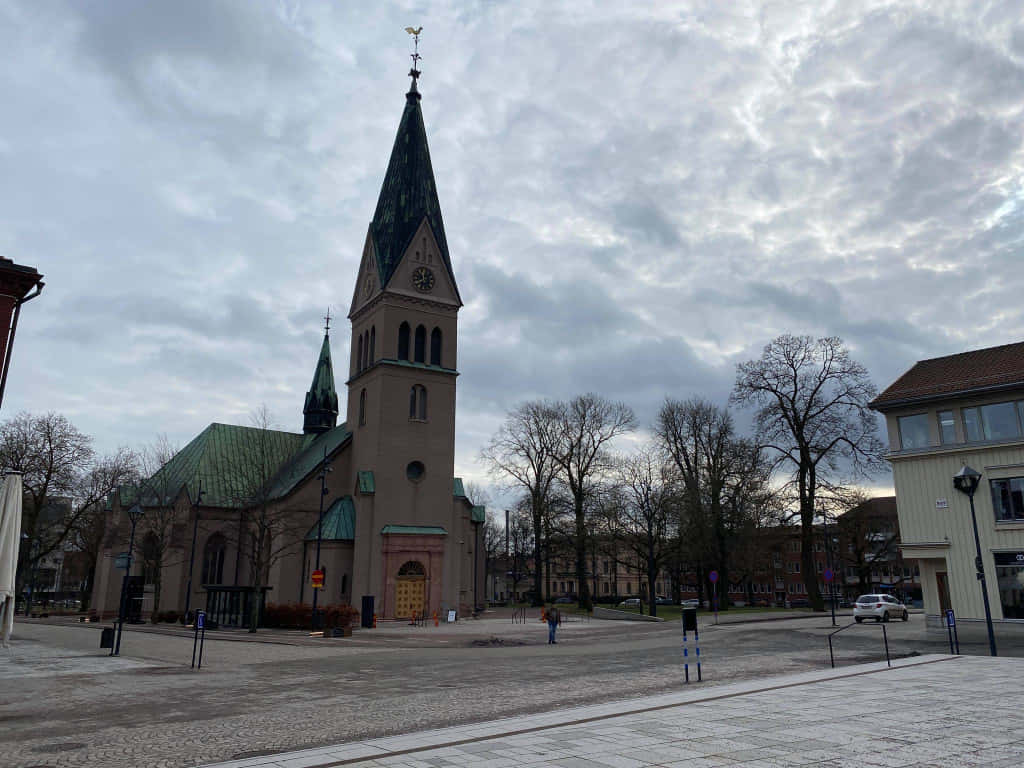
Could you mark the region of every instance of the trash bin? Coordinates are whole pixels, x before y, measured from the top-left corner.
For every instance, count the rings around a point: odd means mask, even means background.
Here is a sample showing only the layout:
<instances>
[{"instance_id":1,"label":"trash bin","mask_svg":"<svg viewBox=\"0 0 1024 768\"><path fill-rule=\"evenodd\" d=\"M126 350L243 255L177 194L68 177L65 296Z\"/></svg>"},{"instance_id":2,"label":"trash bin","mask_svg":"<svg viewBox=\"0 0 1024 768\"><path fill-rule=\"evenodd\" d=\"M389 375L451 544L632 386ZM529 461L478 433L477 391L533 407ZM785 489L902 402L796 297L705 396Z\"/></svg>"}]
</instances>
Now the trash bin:
<instances>
[{"instance_id":1,"label":"trash bin","mask_svg":"<svg viewBox=\"0 0 1024 768\"><path fill-rule=\"evenodd\" d=\"M100 649L112 649L114 644L115 629L112 627L103 627L101 634L101 638Z\"/></svg>"},{"instance_id":2,"label":"trash bin","mask_svg":"<svg viewBox=\"0 0 1024 768\"><path fill-rule=\"evenodd\" d=\"M682 611L682 622L684 631L697 631L697 608L692 608L684 607Z\"/></svg>"},{"instance_id":3,"label":"trash bin","mask_svg":"<svg viewBox=\"0 0 1024 768\"><path fill-rule=\"evenodd\" d=\"M374 610L374 595L362 595L361 626L364 628L373 628Z\"/></svg>"}]
</instances>

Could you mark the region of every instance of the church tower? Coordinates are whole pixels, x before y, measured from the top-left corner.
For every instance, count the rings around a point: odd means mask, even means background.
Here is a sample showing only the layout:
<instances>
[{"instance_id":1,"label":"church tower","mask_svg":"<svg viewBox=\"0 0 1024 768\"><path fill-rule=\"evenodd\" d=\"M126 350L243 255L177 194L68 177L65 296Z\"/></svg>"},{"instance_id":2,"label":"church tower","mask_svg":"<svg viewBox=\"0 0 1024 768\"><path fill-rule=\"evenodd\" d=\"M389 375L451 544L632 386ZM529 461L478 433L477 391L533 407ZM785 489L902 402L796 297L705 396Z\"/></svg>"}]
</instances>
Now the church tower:
<instances>
[{"instance_id":1,"label":"church tower","mask_svg":"<svg viewBox=\"0 0 1024 768\"><path fill-rule=\"evenodd\" d=\"M310 389L306 395L303 412L304 418L303 432L307 435L315 435L328 431L336 426L338 411L338 399L335 388L332 362L330 354L329 326L326 330Z\"/></svg>"},{"instance_id":2,"label":"church tower","mask_svg":"<svg viewBox=\"0 0 1024 768\"><path fill-rule=\"evenodd\" d=\"M353 326L348 382L347 427L352 434L351 487L356 506L356 543L353 566L353 596L374 595L376 613L387 617L460 607L459 557L465 544L457 533L453 496L458 311L462 305L453 271L432 169L417 84L419 72L415 70L372 221L368 228L348 318Z\"/></svg>"}]
</instances>

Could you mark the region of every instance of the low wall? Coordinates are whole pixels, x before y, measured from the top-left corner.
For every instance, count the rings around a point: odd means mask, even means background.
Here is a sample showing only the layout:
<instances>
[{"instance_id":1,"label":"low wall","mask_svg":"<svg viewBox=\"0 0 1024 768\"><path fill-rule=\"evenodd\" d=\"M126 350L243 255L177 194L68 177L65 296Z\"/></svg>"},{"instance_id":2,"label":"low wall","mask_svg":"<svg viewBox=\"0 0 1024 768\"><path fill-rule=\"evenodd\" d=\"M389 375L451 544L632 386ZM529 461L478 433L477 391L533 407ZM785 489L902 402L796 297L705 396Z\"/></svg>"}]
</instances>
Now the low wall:
<instances>
[{"instance_id":1,"label":"low wall","mask_svg":"<svg viewBox=\"0 0 1024 768\"><path fill-rule=\"evenodd\" d=\"M596 619L634 621L662 622L666 619L659 617L654 617L631 612L598 607L594 607L592 617Z\"/></svg>"}]
</instances>

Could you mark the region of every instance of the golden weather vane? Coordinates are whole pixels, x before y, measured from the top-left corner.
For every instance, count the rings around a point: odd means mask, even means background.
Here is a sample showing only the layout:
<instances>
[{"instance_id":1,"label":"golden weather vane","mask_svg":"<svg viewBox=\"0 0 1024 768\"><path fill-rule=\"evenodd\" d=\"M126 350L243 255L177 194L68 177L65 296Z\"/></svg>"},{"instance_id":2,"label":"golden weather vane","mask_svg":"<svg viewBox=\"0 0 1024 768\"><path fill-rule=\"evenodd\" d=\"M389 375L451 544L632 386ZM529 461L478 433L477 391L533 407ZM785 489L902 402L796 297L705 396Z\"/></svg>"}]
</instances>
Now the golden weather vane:
<instances>
[{"instance_id":1,"label":"golden weather vane","mask_svg":"<svg viewBox=\"0 0 1024 768\"><path fill-rule=\"evenodd\" d=\"M422 58L418 53L418 40L423 28L422 26L415 28L410 26L405 28L405 31L414 36L414 53L410 55L413 61L413 66L409 73L413 80L414 89L417 80L421 73L418 69L418 61Z\"/></svg>"}]
</instances>

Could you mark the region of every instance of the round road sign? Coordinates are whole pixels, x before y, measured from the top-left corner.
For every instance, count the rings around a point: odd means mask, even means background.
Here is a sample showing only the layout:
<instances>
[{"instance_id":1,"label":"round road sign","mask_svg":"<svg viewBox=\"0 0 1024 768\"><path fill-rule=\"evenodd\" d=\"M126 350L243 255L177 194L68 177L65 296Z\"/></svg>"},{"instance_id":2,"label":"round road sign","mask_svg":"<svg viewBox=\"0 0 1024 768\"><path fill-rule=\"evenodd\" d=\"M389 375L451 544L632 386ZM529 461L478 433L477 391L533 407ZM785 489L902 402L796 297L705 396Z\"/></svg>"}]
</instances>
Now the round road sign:
<instances>
[{"instance_id":1,"label":"round road sign","mask_svg":"<svg viewBox=\"0 0 1024 768\"><path fill-rule=\"evenodd\" d=\"M713 570L709 573L709 578L710 582L714 583L717 582L719 575L717 571Z\"/></svg>"},{"instance_id":2,"label":"round road sign","mask_svg":"<svg viewBox=\"0 0 1024 768\"><path fill-rule=\"evenodd\" d=\"M832 582L834 578L834 573L832 569L826 568L823 573L824 580L827 582Z\"/></svg>"}]
</instances>

